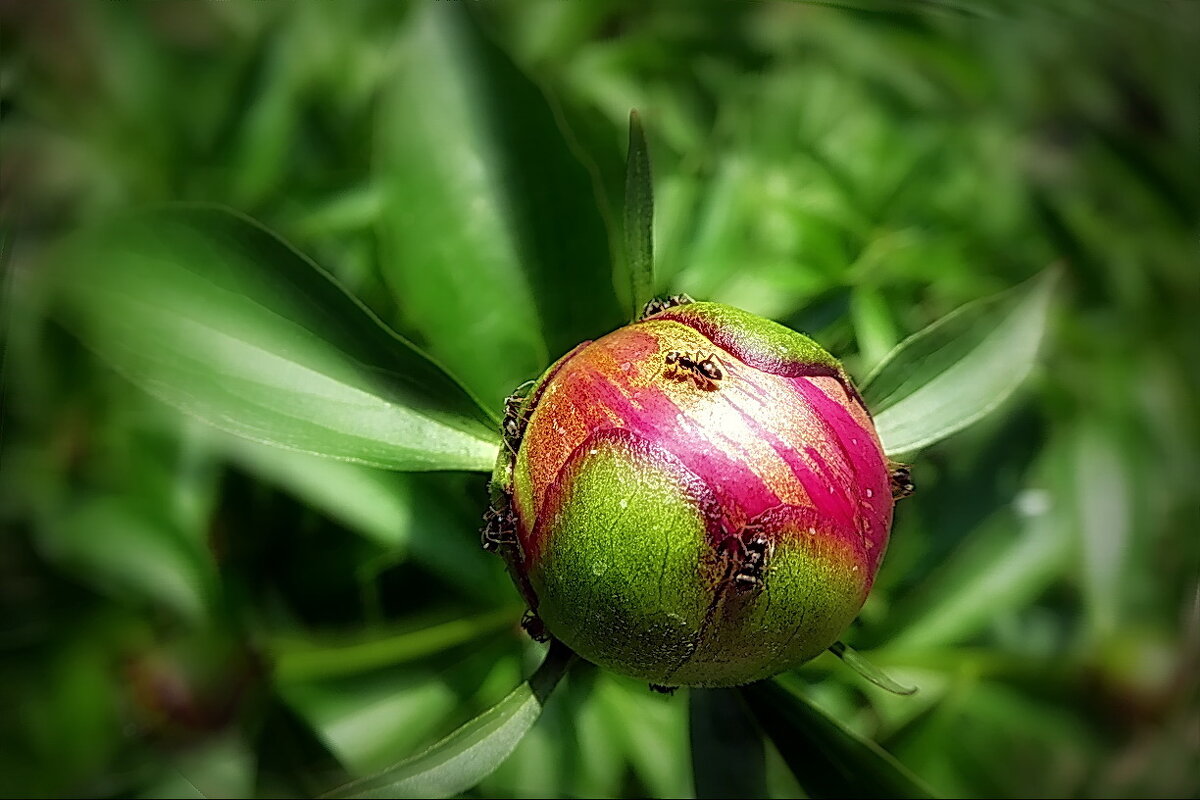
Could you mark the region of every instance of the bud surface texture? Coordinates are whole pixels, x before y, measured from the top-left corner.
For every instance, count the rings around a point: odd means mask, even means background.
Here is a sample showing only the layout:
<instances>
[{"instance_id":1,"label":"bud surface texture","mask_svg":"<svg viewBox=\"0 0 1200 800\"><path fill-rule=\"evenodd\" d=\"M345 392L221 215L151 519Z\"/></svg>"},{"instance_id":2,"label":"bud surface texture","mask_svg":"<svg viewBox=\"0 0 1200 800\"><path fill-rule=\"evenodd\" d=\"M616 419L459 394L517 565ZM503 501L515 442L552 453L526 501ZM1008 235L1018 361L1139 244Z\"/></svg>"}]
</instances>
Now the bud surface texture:
<instances>
[{"instance_id":1,"label":"bud surface texture","mask_svg":"<svg viewBox=\"0 0 1200 800\"><path fill-rule=\"evenodd\" d=\"M520 446L501 479L510 500L519 551L514 568L546 629L591 662L661 685L733 686L764 678L807 661L832 644L858 613L869 591L887 542L893 507L887 464L868 412L838 362L810 339L770 321L715 302L674 306L573 350L549 369L522 404Z\"/></svg>"}]
</instances>

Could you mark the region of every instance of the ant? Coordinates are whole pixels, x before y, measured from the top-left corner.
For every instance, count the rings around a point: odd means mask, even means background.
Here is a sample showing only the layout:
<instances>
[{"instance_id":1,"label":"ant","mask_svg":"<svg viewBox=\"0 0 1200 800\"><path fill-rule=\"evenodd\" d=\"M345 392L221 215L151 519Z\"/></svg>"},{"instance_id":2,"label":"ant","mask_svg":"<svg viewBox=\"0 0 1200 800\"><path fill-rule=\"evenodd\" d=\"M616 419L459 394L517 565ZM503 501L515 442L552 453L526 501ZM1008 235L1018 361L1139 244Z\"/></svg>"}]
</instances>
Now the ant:
<instances>
[{"instance_id":1,"label":"ant","mask_svg":"<svg viewBox=\"0 0 1200 800\"><path fill-rule=\"evenodd\" d=\"M915 490L909 466L895 462L889 462L889 474L892 496L895 501L911 496Z\"/></svg>"},{"instance_id":2,"label":"ant","mask_svg":"<svg viewBox=\"0 0 1200 800\"><path fill-rule=\"evenodd\" d=\"M718 359L712 355L701 357L700 352L694 356L678 351L671 351L666 354L664 362L664 376L679 381L692 380L697 387L705 391L715 390L725 374Z\"/></svg>"},{"instance_id":3,"label":"ant","mask_svg":"<svg viewBox=\"0 0 1200 800\"><path fill-rule=\"evenodd\" d=\"M532 610L526 610L521 620L520 625L523 630L535 641L541 643L549 641L550 637L541 618Z\"/></svg>"},{"instance_id":4,"label":"ant","mask_svg":"<svg viewBox=\"0 0 1200 800\"><path fill-rule=\"evenodd\" d=\"M691 297L685 294L663 297L657 297L646 303L639 319L643 320L649 317L671 308L682 305L690 304L695 302Z\"/></svg>"},{"instance_id":5,"label":"ant","mask_svg":"<svg viewBox=\"0 0 1200 800\"><path fill-rule=\"evenodd\" d=\"M504 443L511 453L515 455L528 423L528 416L522 413L522 407L526 399L528 389L534 382L530 381L517 388L517 391L507 397L504 402L504 415L501 427L501 431Z\"/></svg>"},{"instance_id":6,"label":"ant","mask_svg":"<svg viewBox=\"0 0 1200 800\"><path fill-rule=\"evenodd\" d=\"M484 526L481 532L481 545L484 550L490 552L496 552L517 542L516 525L512 512L507 509L497 509L494 504L488 508L484 515Z\"/></svg>"},{"instance_id":7,"label":"ant","mask_svg":"<svg viewBox=\"0 0 1200 800\"><path fill-rule=\"evenodd\" d=\"M736 592L742 594L757 591L765 585L764 574L772 549L771 542L758 526L750 525L743 529L738 535L728 536L720 542L719 551L727 560L725 579L731 582Z\"/></svg>"}]
</instances>

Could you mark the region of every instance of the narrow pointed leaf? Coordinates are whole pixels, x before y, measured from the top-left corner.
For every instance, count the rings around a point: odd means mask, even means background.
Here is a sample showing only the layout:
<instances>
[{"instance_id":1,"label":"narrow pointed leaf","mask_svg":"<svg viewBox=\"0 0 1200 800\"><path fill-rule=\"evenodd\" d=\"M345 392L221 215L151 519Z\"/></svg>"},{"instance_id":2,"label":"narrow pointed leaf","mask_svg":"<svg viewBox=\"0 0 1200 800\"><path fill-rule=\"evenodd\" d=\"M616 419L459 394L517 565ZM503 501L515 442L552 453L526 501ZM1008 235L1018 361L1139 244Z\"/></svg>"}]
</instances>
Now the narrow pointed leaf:
<instances>
[{"instance_id":1,"label":"narrow pointed leaf","mask_svg":"<svg viewBox=\"0 0 1200 800\"><path fill-rule=\"evenodd\" d=\"M1056 276L1052 270L999 295L968 304L899 344L866 380L861 391L875 418L876 428L889 456L909 453L939 441L987 415L1012 394L1031 372L1046 330Z\"/></svg>"},{"instance_id":2,"label":"narrow pointed leaf","mask_svg":"<svg viewBox=\"0 0 1200 800\"><path fill-rule=\"evenodd\" d=\"M376 164L383 191L379 230L384 275L397 297L406 324L424 337L432 351L489 404L497 408L512 390L582 340L599 336L622 322L614 290L609 236L595 199L591 177L573 153L545 96L485 34L462 3L417 3L396 44L397 62L381 107L376 134Z\"/></svg>"},{"instance_id":3,"label":"narrow pointed leaf","mask_svg":"<svg viewBox=\"0 0 1200 800\"><path fill-rule=\"evenodd\" d=\"M648 147L640 117L634 109L629 117L629 142L626 172L624 219L625 263L630 297L629 318L635 320L654 293L653 236L653 189Z\"/></svg>"},{"instance_id":4,"label":"narrow pointed leaf","mask_svg":"<svg viewBox=\"0 0 1200 800\"><path fill-rule=\"evenodd\" d=\"M810 703L801 695L782 685L786 678L752 684L740 690L757 722L774 743L806 793L811 797L848 798L922 798L931 796L929 790L899 762L875 743L857 736Z\"/></svg>"},{"instance_id":5,"label":"narrow pointed leaf","mask_svg":"<svg viewBox=\"0 0 1200 800\"><path fill-rule=\"evenodd\" d=\"M271 645L276 680L285 681L310 680L350 675L399 664L410 663L481 638L520 618L520 610L516 608L503 608L477 616L456 619L388 636L372 635L366 638L316 641L308 637L300 639L278 638Z\"/></svg>"},{"instance_id":6,"label":"narrow pointed leaf","mask_svg":"<svg viewBox=\"0 0 1200 800\"><path fill-rule=\"evenodd\" d=\"M692 750L692 766L696 798L738 798L743 799L767 797L765 748L761 732L736 689L703 689L693 688L689 695L689 720Z\"/></svg>"},{"instance_id":7,"label":"narrow pointed leaf","mask_svg":"<svg viewBox=\"0 0 1200 800\"><path fill-rule=\"evenodd\" d=\"M539 717L544 703L566 671L574 655L560 643L554 641L543 663L531 678L486 712L470 721L424 752L403 761L377 775L350 783L327 796L341 798L448 797L471 788L497 768L514 750Z\"/></svg>"},{"instance_id":8,"label":"narrow pointed leaf","mask_svg":"<svg viewBox=\"0 0 1200 800\"><path fill-rule=\"evenodd\" d=\"M77 234L57 253L56 275L63 320L83 342L135 383L162 400L221 429L257 441L296 450L398 470L491 470L498 444L490 418L458 383L411 345L385 328L325 273L267 230L244 218L216 208L171 207L134 216Z\"/></svg>"},{"instance_id":9,"label":"narrow pointed leaf","mask_svg":"<svg viewBox=\"0 0 1200 800\"><path fill-rule=\"evenodd\" d=\"M862 677L871 683L889 692L899 695L912 695L917 691L916 687L905 687L893 680L882 670L853 649L841 642L837 642L828 649Z\"/></svg>"}]
</instances>

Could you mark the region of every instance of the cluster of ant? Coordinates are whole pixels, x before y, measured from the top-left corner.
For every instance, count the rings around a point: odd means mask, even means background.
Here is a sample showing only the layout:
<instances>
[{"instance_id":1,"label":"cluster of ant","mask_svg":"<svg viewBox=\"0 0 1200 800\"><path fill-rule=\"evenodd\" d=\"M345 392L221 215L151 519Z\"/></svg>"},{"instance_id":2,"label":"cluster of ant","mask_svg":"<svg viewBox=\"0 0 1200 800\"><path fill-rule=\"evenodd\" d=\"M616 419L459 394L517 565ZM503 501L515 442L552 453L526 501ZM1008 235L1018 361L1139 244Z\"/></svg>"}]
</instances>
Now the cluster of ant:
<instances>
[{"instance_id":1,"label":"cluster of ant","mask_svg":"<svg viewBox=\"0 0 1200 800\"><path fill-rule=\"evenodd\" d=\"M522 413L525 385L505 400L505 411L501 427L501 432L506 454L502 485L497 485L493 480L491 502L484 515L484 526L481 532L481 544L484 550L491 552L502 552L508 546L516 543L516 526L509 495L513 468L519 444L528 422L527 416Z\"/></svg>"},{"instance_id":2,"label":"cluster of ant","mask_svg":"<svg viewBox=\"0 0 1200 800\"><path fill-rule=\"evenodd\" d=\"M504 466L500 482L493 480L490 486L491 501L484 514L481 535L481 546L485 551L497 553L503 557L508 568L529 602L533 596L532 589L527 585L522 564L523 557L517 532L517 522L511 499L512 476L517 453L529 421L528 411L525 407L526 395L533 382L527 382L505 400L501 432L505 453ZM550 639L543 623L534 611L526 610L520 625L535 641L544 642Z\"/></svg>"}]
</instances>

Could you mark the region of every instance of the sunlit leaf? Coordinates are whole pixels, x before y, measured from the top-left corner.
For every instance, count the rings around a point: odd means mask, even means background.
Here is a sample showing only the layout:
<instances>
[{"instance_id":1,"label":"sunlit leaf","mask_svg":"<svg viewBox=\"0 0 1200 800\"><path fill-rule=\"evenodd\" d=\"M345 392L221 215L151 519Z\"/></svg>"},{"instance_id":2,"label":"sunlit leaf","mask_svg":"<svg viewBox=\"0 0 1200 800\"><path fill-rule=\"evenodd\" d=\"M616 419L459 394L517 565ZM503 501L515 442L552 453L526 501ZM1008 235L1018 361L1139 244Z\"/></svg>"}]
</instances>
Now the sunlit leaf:
<instances>
[{"instance_id":1,"label":"sunlit leaf","mask_svg":"<svg viewBox=\"0 0 1200 800\"><path fill-rule=\"evenodd\" d=\"M397 61L380 114L376 140L377 163L384 194L379 231L383 254L382 270L396 294L405 322L427 338L429 348L496 409L510 392L579 342L602 334L622 323L615 296L608 235L593 195L590 177L571 151L542 92L485 36L462 3L430 3L417 5L397 45Z\"/></svg>"},{"instance_id":2,"label":"sunlit leaf","mask_svg":"<svg viewBox=\"0 0 1200 800\"><path fill-rule=\"evenodd\" d=\"M967 426L994 410L1017 389L1032 369L1046 329L1056 275L1052 270L998 296L970 303L902 342L873 372L862 386L863 396L875 416L876 428L889 455L907 454L934 443Z\"/></svg>"},{"instance_id":3,"label":"sunlit leaf","mask_svg":"<svg viewBox=\"0 0 1200 800\"><path fill-rule=\"evenodd\" d=\"M449 797L472 787L489 774L510 755L539 717L544 703L567 669L574 655L561 644L553 642L544 662L534 675L495 706L469 722L424 752L401 762L374 776L353 782L328 795L332 797L367 798L415 797Z\"/></svg>"},{"instance_id":4,"label":"sunlit leaf","mask_svg":"<svg viewBox=\"0 0 1200 800\"><path fill-rule=\"evenodd\" d=\"M482 797L540 797L547 798L572 796L567 787L588 755L577 747L573 733L575 722L564 702L564 693L567 687L562 685L547 699L537 723L522 738L515 750L494 772L482 781L477 790Z\"/></svg>"},{"instance_id":5,"label":"sunlit leaf","mask_svg":"<svg viewBox=\"0 0 1200 800\"><path fill-rule=\"evenodd\" d=\"M875 743L857 736L806 700L803 695L780 684L791 682L786 678L763 681L744 687L740 690L755 718L772 740L807 794L814 797L878 798L922 798L931 796L929 790L899 762Z\"/></svg>"},{"instance_id":6,"label":"sunlit leaf","mask_svg":"<svg viewBox=\"0 0 1200 800\"><path fill-rule=\"evenodd\" d=\"M131 380L159 398L222 429L261 442L382 467L405 470L491 470L497 444L487 416L454 380L409 344L386 329L324 273L269 232L245 219L214 208L172 207L116 221L78 234L59 252L55 264L65 320L80 338Z\"/></svg>"},{"instance_id":7,"label":"sunlit leaf","mask_svg":"<svg viewBox=\"0 0 1200 800\"><path fill-rule=\"evenodd\" d=\"M767 797L765 749L762 734L738 693L731 689L704 689L694 688L689 691L689 717L692 751L692 767L696 798L752 798Z\"/></svg>"}]
</instances>

